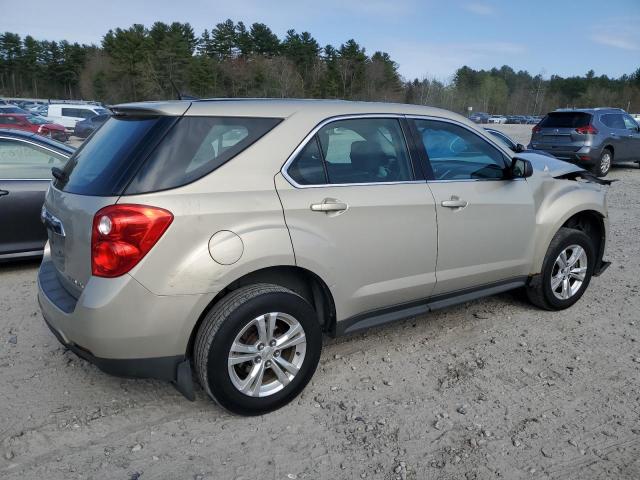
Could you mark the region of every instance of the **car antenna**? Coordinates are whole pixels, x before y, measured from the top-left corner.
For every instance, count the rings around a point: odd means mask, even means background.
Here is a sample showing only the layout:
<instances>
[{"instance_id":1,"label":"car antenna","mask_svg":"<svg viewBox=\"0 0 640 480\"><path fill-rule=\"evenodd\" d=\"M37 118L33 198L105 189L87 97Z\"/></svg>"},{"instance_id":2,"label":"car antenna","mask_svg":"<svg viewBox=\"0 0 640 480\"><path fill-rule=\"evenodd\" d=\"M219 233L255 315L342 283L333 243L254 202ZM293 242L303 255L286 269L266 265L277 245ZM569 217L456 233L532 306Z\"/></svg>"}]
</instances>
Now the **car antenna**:
<instances>
[{"instance_id":1,"label":"car antenna","mask_svg":"<svg viewBox=\"0 0 640 480\"><path fill-rule=\"evenodd\" d=\"M178 100L199 100L199 98L198 97L182 94L175 84L171 78L169 78L169 81L176 95Z\"/></svg>"}]
</instances>

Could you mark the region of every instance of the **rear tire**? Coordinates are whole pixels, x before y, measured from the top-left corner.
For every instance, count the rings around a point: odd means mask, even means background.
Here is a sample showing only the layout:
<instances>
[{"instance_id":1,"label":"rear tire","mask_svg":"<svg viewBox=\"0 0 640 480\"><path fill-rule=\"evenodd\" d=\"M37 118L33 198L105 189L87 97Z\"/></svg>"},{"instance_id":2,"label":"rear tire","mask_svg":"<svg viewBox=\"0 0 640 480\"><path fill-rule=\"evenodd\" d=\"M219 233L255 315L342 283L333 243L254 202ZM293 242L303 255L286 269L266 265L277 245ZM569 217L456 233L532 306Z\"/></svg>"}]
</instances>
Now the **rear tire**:
<instances>
[{"instance_id":1,"label":"rear tire","mask_svg":"<svg viewBox=\"0 0 640 480\"><path fill-rule=\"evenodd\" d=\"M302 390L313 376L320 358L322 335L316 312L306 300L292 291L281 286L269 284L255 284L232 291L209 311L198 330L194 347L194 363L200 383L209 396L226 409L239 415L260 415L279 408L293 400Z\"/></svg>"},{"instance_id":2,"label":"rear tire","mask_svg":"<svg viewBox=\"0 0 640 480\"><path fill-rule=\"evenodd\" d=\"M561 310L570 307L580 299L590 282L596 261L595 249L591 240L584 232L572 228L562 227L556 234L549 245L538 281L526 288L526 293L530 302L543 309L550 310ZM561 257L564 252L567 261L564 265L564 274ZM576 256L574 263L569 265L574 255ZM567 286L565 290L565 279ZM563 295L566 291L567 295Z\"/></svg>"},{"instance_id":3,"label":"rear tire","mask_svg":"<svg viewBox=\"0 0 640 480\"><path fill-rule=\"evenodd\" d=\"M599 177L605 177L609 173L612 164L614 160L614 154L609 148L605 148L602 153L598 161L592 168L592 172Z\"/></svg>"}]
</instances>

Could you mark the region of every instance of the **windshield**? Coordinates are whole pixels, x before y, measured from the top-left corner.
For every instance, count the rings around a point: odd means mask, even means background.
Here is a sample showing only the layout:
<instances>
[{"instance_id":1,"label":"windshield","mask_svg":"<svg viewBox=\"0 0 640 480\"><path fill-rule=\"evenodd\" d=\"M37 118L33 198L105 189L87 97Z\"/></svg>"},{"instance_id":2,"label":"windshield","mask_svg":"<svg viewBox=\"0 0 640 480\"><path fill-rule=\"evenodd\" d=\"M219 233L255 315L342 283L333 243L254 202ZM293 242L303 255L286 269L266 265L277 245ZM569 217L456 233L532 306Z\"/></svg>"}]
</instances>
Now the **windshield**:
<instances>
[{"instance_id":1,"label":"windshield","mask_svg":"<svg viewBox=\"0 0 640 480\"><path fill-rule=\"evenodd\" d=\"M26 117L26 120L30 123L36 125L42 125L51 123L43 117L35 116L36 115L31 115Z\"/></svg>"}]
</instances>

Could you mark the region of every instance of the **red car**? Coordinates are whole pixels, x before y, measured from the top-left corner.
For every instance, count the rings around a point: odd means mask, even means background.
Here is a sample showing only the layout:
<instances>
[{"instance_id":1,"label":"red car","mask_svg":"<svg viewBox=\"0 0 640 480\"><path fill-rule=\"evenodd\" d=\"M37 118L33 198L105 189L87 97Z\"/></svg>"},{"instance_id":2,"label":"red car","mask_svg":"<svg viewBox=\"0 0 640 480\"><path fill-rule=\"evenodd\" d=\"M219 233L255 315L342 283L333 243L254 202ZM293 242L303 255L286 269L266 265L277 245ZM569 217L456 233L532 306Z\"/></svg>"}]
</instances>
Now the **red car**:
<instances>
[{"instance_id":1,"label":"red car","mask_svg":"<svg viewBox=\"0 0 640 480\"><path fill-rule=\"evenodd\" d=\"M33 132L63 142L67 141L69 137L65 130L64 126L58 124L52 123L45 118L37 115L25 114L4 114L0 113L0 128L17 129Z\"/></svg>"}]
</instances>

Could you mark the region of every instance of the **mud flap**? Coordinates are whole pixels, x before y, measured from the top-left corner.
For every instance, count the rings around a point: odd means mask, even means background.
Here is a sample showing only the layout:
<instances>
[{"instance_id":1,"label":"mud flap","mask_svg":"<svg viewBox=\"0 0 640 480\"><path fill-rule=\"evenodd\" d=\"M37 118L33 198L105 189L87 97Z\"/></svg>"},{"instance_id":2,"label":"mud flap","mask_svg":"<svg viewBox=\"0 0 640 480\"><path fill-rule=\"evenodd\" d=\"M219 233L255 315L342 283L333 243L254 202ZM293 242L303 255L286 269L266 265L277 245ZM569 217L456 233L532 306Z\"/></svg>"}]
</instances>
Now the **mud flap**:
<instances>
[{"instance_id":1,"label":"mud flap","mask_svg":"<svg viewBox=\"0 0 640 480\"><path fill-rule=\"evenodd\" d=\"M187 357L185 360L178 364L176 372L176 380L172 382L177 390L186 398L191 401L195 400L193 380L190 361Z\"/></svg>"}]
</instances>

